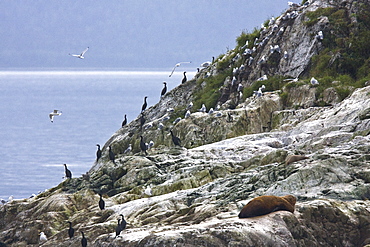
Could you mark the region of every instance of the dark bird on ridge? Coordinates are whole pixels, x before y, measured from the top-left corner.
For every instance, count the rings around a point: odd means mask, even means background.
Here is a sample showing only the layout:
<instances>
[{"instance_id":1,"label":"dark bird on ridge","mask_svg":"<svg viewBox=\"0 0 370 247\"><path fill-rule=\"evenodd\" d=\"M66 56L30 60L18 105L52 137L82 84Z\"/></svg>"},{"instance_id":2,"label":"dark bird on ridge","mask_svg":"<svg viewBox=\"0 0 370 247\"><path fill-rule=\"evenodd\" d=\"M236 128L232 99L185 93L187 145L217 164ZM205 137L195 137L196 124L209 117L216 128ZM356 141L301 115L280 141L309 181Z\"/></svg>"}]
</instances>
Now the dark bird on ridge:
<instances>
[{"instance_id":1,"label":"dark bird on ridge","mask_svg":"<svg viewBox=\"0 0 370 247\"><path fill-rule=\"evenodd\" d=\"M163 81L164 86L161 92L161 97L162 97L166 94L167 90L167 85L166 84L168 83L164 82Z\"/></svg>"},{"instance_id":2,"label":"dark bird on ridge","mask_svg":"<svg viewBox=\"0 0 370 247\"><path fill-rule=\"evenodd\" d=\"M145 154L146 155L147 155L147 151L146 153L147 147L143 139L143 136L140 136L140 146L141 152L142 150Z\"/></svg>"},{"instance_id":3,"label":"dark bird on ridge","mask_svg":"<svg viewBox=\"0 0 370 247\"><path fill-rule=\"evenodd\" d=\"M171 136L172 136L172 140L175 145L176 147L176 145L181 147L181 141L178 137L173 134L172 130L170 130Z\"/></svg>"},{"instance_id":4,"label":"dark bird on ridge","mask_svg":"<svg viewBox=\"0 0 370 247\"><path fill-rule=\"evenodd\" d=\"M146 101L147 97L146 95L144 98L144 102L142 106L142 111L140 112L142 112L146 109L147 105L147 99Z\"/></svg>"},{"instance_id":5,"label":"dark bird on ridge","mask_svg":"<svg viewBox=\"0 0 370 247\"><path fill-rule=\"evenodd\" d=\"M121 220L122 219L118 219L118 223L116 227L116 236L117 238L120 234L122 230L120 222Z\"/></svg>"},{"instance_id":6,"label":"dark bird on ridge","mask_svg":"<svg viewBox=\"0 0 370 247\"><path fill-rule=\"evenodd\" d=\"M125 230L126 228L127 222L125 220L123 215L121 213L120 215L122 218L120 226L121 226L121 230Z\"/></svg>"},{"instance_id":7,"label":"dark bird on ridge","mask_svg":"<svg viewBox=\"0 0 370 247\"><path fill-rule=\"evenodd\" d=\"M124 118L124 119L122 123L122 127L124 127L127 123L127 118L125 113Z\"/></svg>"},{"instance_id":8,"label":"dark bird on ridge","mask_svg":"<svg viewBox=\"0 0 370 247\"><path fill-rule=\"evenodd\" d=\"M141 130L146 120L143 113L142 113L140 117L140 128Z\"/></svg>"},{"instance_id":9,"label":"dark bird on ridge","mask_svg":"<svg viewBox=\"0 0 370 247\"><path fill-rule=\"evenodd\" d=\"M64 164L65 168L65 178L72 178L72 174L70 170L68 169L66 164Z\"/></svg>"},{"instance_id":10,"label":"dark bird on ridge","mask_svg":"<svg viewBox=\"0 0 370 247\"><path fill-rule=\"evenodd\" d=\"M115 155L112 150L110 145L109 148L109 158L115 165Z\"/></svg>"},{"instance_id":11,"label":"dark bird on ridge","mask_svg":"<svg viewBox=\"0 0 370 247\"><path fill-rule=\"evenodd\" d=\"M99 207L102 211L105 207L105 202L102 198L102 194L99 194L100 198L99 203Z\"/></svg>"},{"instance_id":12,"label":"dark bird on ridge","mask_svg":"<svg viewBox=\"0 0 370 247\"><path fill-rule=\"evenodd\" d=\"M187 81L186 72L183 72L184 78L183 76L182 83L182 84L186 82Z\"/></svg>"},{"instance_id":13,"label":"dark bird on ridge","mask_svg":"<svg viewBox=\"0 0 370 247\"><path fill-rule=\"evenodd\" d=\"M97 144L96 145L98 148L96 152L96 161L97 161L101 158L102 152L100 148L100 146L101 145Z\"/></svg>"},{"instance_id":14,"label":"dark bird on ridge","mask_svg":"<svg viewBox=\"0 0 370 247\"><path fill-rule=\"evenodd\" d=\"M68 222L69 224L68 234L70 239L74 236L74 232L75 232L74 228L72 228L72 224L69 220Z\"/></svg>"},{"instance_id":15,"label":"dark bird on ridge","mask_svg":"<svg viewBox=\"0 0 370 247\"><path fill-rule=\"evenodd\" d=\"M81 244L82 247L86 247L87 245L87 239L85 237L83 232L81 230L82 235Z\"/></svg>"}]
</instances>

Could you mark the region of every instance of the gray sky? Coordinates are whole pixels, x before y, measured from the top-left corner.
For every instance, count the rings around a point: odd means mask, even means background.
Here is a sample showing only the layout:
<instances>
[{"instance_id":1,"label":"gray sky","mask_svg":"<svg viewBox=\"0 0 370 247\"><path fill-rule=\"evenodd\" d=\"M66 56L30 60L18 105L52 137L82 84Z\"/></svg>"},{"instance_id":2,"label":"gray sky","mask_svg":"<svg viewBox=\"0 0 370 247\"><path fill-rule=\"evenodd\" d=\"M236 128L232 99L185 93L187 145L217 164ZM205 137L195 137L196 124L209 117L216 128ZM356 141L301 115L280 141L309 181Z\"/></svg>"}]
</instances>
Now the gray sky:
<instances>
[{"instance_id":1,"label":"gray sky","mask_svg":"<svg viewBox=\"0 0 370 247\"><path fill-rule=\"evenodd\" d=\"M287 0L191 0L121 0L99 1L64 0L1 0L0 5L0 69L23 68L113 68L117 69L142 68L171 68L175 63L183 61L191 61L196 66L235 47L235 41L242 31L252 31L254 27L259 27L261 23L273 16L277 17L288 7ZM68 56L69 53L79 53L89 46L90 48L83 60Z\"/></svg>"}]
</instances>

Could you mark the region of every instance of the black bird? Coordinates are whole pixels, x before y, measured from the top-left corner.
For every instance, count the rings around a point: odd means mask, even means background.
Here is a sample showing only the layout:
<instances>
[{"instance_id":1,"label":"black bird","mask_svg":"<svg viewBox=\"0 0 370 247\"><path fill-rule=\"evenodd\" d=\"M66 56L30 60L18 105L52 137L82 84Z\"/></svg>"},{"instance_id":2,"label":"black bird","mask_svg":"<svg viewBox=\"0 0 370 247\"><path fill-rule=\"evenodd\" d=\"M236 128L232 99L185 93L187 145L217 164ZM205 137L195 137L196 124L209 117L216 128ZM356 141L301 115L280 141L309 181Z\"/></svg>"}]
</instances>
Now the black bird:
<instances>
[{"instance_id":1,"label":"black bird","mask_svg":"<svg viewBox=\"0 0 370 247\"><path fill-rule=\"evenodd\" d=\"M125 230L127 223L125 220L123 215L121 213L120 215L122 218L120 226L121 226L121 230Z\"/></svg>"},{"instance_id":2,"label":"black bird","mask_svg":"<svg viewBox=\"0 0 370 247\"><path fill-rule=\"evenodd\" d=\"M109 158L115 165L115 155L112 150L110 145L109 148Z\"/></svg>"},{"instance_id":3,"label":"black bird","mask_svg":"<svg viewBox=\"0 0 370 247\"><path fill-rule=\"evenodd\" d=\"M173 134L172 130L170 130L171 136L172 136L172 140L174 144L181 147L181 141L178 137Z\"/></svg>"},{"instance_id":4,"label":"black bird","mask_svg":"<svg viewBox=\"0 0 370 247\"><path fill-rule=\"evenodd\" d=\"M70 238L71 239L74 235L74 231L75 231L72 227L72 223L69 221L68 220L69 226L68 234Z\"/></svg>"},{"instance_id":5,"label":"black bird","mask_svg":"<svg viewBox=\"0 0 370 247\"><path fill-rule=\"evenodd\" d=\"M143 113L142 112L140 119L140 128L141 130L146 120Z\"/></svg>"},{"instance_id":6,"label":"black bird","mask_svg":"<svg viewBox=\"0 0 370 247\"><path fill-rule=\"evenodd\" d=\"M122 220L118 219L118 223L116 227L116 237L119 236L122 230L120 221Z\"/></svg>"},{"instance_id":7,"label":"black bird","mask_svg":"<svg viewBox=\"0 0 370 247\"><path fill-rule=\"evenodd\" d=\"M99 207L102 211L105 207L105 202L102 198L102 194L99 194L100 198L99 203Z\"/></svg>"},{"instance_id":8,"label":"black bird","mask_svg":"<svg viewBox=\"0 0 370 247\"><path fill-rule=\"evenodd\" d=\"M141 140L140 141L140 147L141 151L142 151L146 154L147 154L146 149L147 151L147 147L143 139L143 136L140 136Z\"/></svg>"},{"instance_id":9,"label":"black bird","mask_svg":"<svg viewBox=\"0 0 370 247\"><path fill-rule=\"evenodd\" d=\"M72 178L72 174L70 170L68 169L66 164L64 164L65 168L65 177L68 178Z\"/></svg>"},{"instance_id":10,"label":"black bird","mask_svg":"<svg viewBox=\"0 0 370 247\"><path fill-rule=\"evenodd\" d=\"M142 106L142 111L140 112L142 112L146 109L147 105L147 100L146 102L147 96L144 97L144 102Z\"/></svg>"},{"instance_id":11,"label":"black bird","mask_svg":"<svg viewBox=\"0 0 370 247\"><path fill-rule=\"evenodd\" d=\"M162 97L166 94L167 90L166 82L163 82L164 86L161 92L161 97Z\"/></svg>"},{"instance_id":12,"label":"black bird","mask_svg":"<svg viewBox=\"0 0 370 247\"><path fill-rule=\"evenodd\" d=\"M124 127L127 123L127 118L125 113L124 118L124 119L122 123L122 127Z\"/></svg>"},{"instance_id":13,"label":"black bird","mask_svg":"<svg viewBox=\"0 0 370 247\"><path fill-rule=\"evenodd\" d=\"M87 245L87 239L85 237L83 232L81 230L82 235L81 244L82 247L86 247Z\"/></svg>"},{"instance_id":14,"label":"black bird","mask_svg":"<svg viewBox=\"0 0 370 247\"><path fill-rule=\"evenodd\" d=\"M97 162L100 158L102 154L102 152L100 148L100 146L101 145L97 144L96 145L98 148L96 152L96 160Z\"/></svg>"},{"instance_id":15,"label":"black bird","mask_svg":"<svg viewBox=\"0 0 370 247\"><path fill-rule=\"evenodd\" d=\"M186 72L183 72L184 76L182 80L182 84L186 82L187 81Z\"/></svg>"}]
</instances>

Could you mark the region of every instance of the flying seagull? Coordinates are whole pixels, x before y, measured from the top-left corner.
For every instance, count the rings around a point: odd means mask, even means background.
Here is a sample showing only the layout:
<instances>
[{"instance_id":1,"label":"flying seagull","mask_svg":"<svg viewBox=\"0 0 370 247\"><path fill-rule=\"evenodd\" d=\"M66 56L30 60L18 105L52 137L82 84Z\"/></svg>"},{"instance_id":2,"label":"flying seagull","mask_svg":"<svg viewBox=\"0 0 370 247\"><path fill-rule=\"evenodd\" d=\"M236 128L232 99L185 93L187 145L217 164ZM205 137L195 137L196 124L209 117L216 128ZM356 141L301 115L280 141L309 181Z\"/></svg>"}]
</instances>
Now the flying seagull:
<instances>
[{"instance_id":1,"label":"flying seagull","mask_svg":"<svg viewBox=\"0 0 370 247\"><path fill-rule=\"evenodd\" d=\"M69 54L69 55L82 59L84 59L84 54L86 53L89 48L88 46L82 53L78 55L79 54Z\"/></svg>"},{"instance_id":2,"label":"flying seagull","mask_svg":"<svg viewBox=\"0 0 370 247\"><path fill-rule=\"evenodd\" d=\"M49 117L51 122L53 123L54 117L54 116L58 116L62 114L62 111L56 110L52 111L54 112L49 113Z\"/></svg>"},{"instance_id":3,"label":"flying seagull","mask_svg":"<svg viewBox=\"0 0 370 247\"><path fill-rule=\"evenodd\" d=\"M191 63L191 61L189 62L181 62L176 64L170 74L169 77L171 77L177 67L179 67L181 64L186 63Z\"/></svg>"}]
</instances>

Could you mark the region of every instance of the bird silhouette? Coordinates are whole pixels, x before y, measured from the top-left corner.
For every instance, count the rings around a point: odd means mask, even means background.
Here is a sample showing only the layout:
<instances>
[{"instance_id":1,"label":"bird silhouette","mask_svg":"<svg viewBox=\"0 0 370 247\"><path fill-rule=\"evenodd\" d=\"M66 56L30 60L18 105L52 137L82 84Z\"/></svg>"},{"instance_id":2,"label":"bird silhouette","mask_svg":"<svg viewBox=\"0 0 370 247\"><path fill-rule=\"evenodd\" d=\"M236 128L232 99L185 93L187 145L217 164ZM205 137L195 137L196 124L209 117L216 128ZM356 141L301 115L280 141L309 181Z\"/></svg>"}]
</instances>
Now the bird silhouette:
<instances>
[{"instance_id":1,"label":"bird silhouette","mask_svg":"<svg viewBox=\"0 0 370 247\"><path fill-rule=\"evenodd\" d=\"M99 194L100 198L99 202L98 205L99 203L99 208L102 210L104 210L105 206L105 202L102 198L102 194Z\"/></svg>"},{"instance_id":2,"label":"bird silhouette","mask_svg":"<svg viewBox=\"0 0 370 247\"><path fill-rule=\"evenodd\" d=\"M72 174L70 170L68 169L66 164L64 164L65 170L65 178L70 178L68 179L72 178Z\"/></svg>"}]
</instances>

